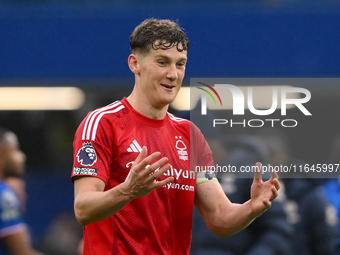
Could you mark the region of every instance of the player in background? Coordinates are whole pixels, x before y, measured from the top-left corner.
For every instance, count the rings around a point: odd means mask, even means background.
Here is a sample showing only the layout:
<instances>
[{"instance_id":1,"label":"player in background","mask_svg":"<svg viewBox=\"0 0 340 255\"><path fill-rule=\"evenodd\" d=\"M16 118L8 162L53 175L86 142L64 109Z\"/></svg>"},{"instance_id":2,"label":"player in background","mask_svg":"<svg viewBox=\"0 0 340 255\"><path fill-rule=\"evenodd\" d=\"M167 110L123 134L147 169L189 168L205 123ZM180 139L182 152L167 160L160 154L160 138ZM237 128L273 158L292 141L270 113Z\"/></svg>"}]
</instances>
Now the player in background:
<instances>
[{"instance_id":1,"label":"player in background","mask_svg":"<svg viewBox=\"0 0 340 255\"><path fill-rule=\"evenodd\" d=\"M74 163L72 177L75 189L75 197L74 208L77 219L84 227L84 254L98 255L121 254L190 254L191 230L193 206L195 204L209 229L216 234L224 238L243 229L270 207L273 200L277 197L280 186L276 172L268 182L262 182L261 171L256 172L251 190L251 199L243 204L232 204L224 193L216 178L212 174L195 176L192 165L213 166L212 154L199 130L189 121L175 117L167 112L169 105L175 98L181 86L185 72L189 43L188 39L178 24L169 20L148 19L137 26L130 38L131 54L128 58L128 66L135 76L135 84L132 92L127 98L89 113L77 130L74 141ZM261 164L256 165L261 169Z\"/></svg>"},{"instance_id":2,"label":"player in background","mask_svg":"<svg viewBox=\"0 0 340 255\"><path fill-rule=\"evenodd\" d=\"M20 150L17 136L12 132L0 128L0 240L1 238L0 247L0 254L21 255L43 255L32 248L29 234L26 225L23 220L21 215L22 211L19 200L14 192L4 181L5 176L9 173L11 173L16 176L22 176L26 157L24 153Z\"/></svg>"}]
</instances>

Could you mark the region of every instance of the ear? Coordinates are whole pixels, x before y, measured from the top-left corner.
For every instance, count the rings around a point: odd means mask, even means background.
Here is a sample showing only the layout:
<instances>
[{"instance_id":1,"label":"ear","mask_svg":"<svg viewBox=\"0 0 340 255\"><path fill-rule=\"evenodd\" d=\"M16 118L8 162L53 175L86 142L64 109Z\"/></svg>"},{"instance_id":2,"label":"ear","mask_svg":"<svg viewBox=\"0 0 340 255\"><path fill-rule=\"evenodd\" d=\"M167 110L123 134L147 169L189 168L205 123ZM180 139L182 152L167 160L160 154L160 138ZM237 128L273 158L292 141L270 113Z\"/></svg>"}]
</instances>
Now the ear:
<instances>
[{"instance_id":1,"label":"ear","mask_svg":"<svg viewBox=\"0 0 340 255\"><path fill-rule=\"evenodd\" d=\"M3 170L5 166L5 160L1 155L0 158L0 175L1 175Z\"/></svg>"},{"instance_id":2,"label":"ear","mask_svg":"<svg viewBox=\"0 0 340 255\"><path fill-rule=\"evenodd\" d=\"M139 61L138 56L134 54L130 54L130 56L128 58L128 64L131 71L135 74L139 74L140 70L140 65Z\"/></svg>"}]
</instances>

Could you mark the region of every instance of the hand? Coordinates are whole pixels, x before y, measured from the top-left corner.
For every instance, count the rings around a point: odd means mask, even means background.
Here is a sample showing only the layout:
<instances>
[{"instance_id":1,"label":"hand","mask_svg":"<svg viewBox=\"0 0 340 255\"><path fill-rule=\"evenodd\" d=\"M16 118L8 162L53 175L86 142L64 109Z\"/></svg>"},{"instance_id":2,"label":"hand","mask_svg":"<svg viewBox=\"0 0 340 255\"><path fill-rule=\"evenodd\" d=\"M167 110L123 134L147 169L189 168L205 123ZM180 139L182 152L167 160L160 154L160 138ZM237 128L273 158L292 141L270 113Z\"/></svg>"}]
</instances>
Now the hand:
<instances>
[{"instance_id":1,"label":"hand","mask_svg":"<svg viewBox=\"0 0 340 255\"><path fill-rule=\"evenodd\" d=\"M155 152L147 157L147 147L143 146L142 150L132 165L130 172L126 180L123 184L121 189L119 190L121 194L130 196L132 199L144 196L149 194L155 189L162 187L172 182L174 179L173 177L169 177L164 180L160 181L156 181L159 177L163 175L166 171L170 169L170 164L166 164L169 158L164 157L160 159L151 165L149 164L161 156L161 152Z\"/></svg>"},{"instance_id":2,"label":"hand","mask_svg":"<svg viewBox=\"0 0 340 255\"><path fill-rule=\"evenodd\" d=\"M280 184L278 180L279 177L275 171L271 172L271 177L268 181L264 182L262 180L262 163L256 163L256 171L255 171L253 183L251 187L251 200L252 210L255 216L259 216L271 206L271 202L278 196L278 191L280 188Z\"/></svg>"}]
</instances>

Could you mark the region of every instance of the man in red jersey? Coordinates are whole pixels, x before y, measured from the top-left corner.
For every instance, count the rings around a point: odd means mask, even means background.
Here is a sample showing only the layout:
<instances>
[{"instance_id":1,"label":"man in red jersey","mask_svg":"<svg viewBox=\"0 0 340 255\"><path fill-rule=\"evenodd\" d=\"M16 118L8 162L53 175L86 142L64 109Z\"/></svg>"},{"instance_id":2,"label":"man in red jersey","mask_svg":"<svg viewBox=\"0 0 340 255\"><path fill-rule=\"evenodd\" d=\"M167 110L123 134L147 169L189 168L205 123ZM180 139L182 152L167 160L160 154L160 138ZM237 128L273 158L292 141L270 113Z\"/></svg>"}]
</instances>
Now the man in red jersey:
<instances>
[{"instance_id":1,"label":"man in red jersey","mask_svg":"<svg viewBox=\"0 0 340 255\"><path fill-rule=\"evenodd\" d=\"M135 77L135 87L128 97L89 113L80 125L76 133L74 143L74 163L72 177L75 188L75 213L78 220L84 227L84 254L93 255L130 254L189 254L190 250L193 204L197 207L210 230L220 236L225 237L243 229L267 209L278 194L279 184L277 176L274 172L272 178L266 182L262 181L261 172L256 172L251 191L251 199L243 204L235 204L230 202L214 176L207 173L198 177L190 165L213 166L212 154L203 136L196 126L186 120L173 116L167 112L169 104L174 100L181 86L185 71L189 41L177 23L167 20L148 19L136 27L130 38L131 54L128 59L128 64Z\"/></svg>"}]
</instances>

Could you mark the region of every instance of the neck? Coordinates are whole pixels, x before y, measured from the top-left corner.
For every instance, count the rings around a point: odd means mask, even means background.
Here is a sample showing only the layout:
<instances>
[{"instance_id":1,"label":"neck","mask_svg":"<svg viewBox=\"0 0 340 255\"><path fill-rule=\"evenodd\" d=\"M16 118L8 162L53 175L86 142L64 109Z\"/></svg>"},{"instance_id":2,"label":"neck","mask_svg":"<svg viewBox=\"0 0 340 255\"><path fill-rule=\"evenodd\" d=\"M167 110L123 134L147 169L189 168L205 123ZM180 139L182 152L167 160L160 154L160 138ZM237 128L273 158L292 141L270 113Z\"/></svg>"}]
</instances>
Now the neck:
<instances>
[{"instance_id":1,"label":"neck","mask_svg":"<svg viewBox=\"0 0 340 255\"><path fill-rule=\"evenodd\" d=\"M136 95L139 94L135 92L135 87L131 94L127 97L127 99L130 104L136 111L145 116L152 119L163 119L165 116L168 109L168 105L161 106L157 107L156 105L152 105L147 98L143 95Z\"/></svg>"}]
</instances>

